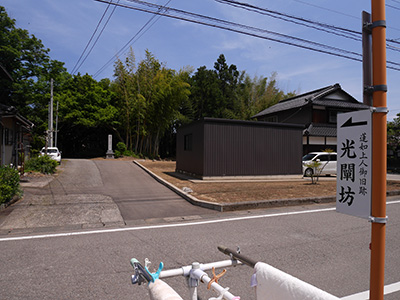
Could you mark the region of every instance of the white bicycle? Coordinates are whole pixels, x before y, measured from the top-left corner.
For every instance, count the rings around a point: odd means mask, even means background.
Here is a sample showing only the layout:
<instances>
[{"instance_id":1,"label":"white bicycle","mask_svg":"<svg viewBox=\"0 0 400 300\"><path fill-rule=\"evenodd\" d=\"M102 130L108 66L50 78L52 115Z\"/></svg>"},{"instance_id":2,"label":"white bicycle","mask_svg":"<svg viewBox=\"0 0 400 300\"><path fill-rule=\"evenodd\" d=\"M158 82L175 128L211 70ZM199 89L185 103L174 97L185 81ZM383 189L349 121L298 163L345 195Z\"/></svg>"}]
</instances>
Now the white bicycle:
<instances>
[{"instance_id":1,"label":"white bicycle","mask_svg":"<svg viewBox=\"0 0 400 300\"><path fill-rule=\"evenodd\" d=\"M140 285L146 283L152 300L184 300L168 285L161 279L178 276L185 276L188 280L188 285L190 300L198 300L198 289L200 283L204 283L208 289L212 289L217 293L217 297L213 297L208 300L218 300L222 299L231 300L239 300L241 296L236 296L229 292L229 288L225 288L217 282L225 273L225 268L220 274L216 274L216 269L245 264L254 267L255 262L243 256L237 251L231 250L225 247L219 246L218 249L222 252L230 256L229 260L214 262L205 264L201 264L197 262L192 263L192 265L184 266L180 268L163 271L163 263L160 263L158 270L154 273L150 272L147 265L149 261L146 259L145 267L135 258L131 259L131 265L133 266L135 273L132 277L132 283ZM212 271L211 278L205 271Z\"/></svg>"},{"instance_id":2,"label":"white bicycle","mask_svg":"<svg viewBox=\"0 0 400 300\"><path fill-rule=\"evenodd\" d=\"M219 246L218 249L225 254L230 256L229 260L222 261L205 264L201 264L196 262L189 266L185 266L177 269L162 271L163 263L160 264L157 272L152 273L148 270L147 266L143 267L137 259L132 259L131 263L136 273L132 277L132 283L140 285L147 282L151 300L184 300L171 287L162 280L164 278L179 276L185 276L188 280L188 284L190 300L198 300L198 288L201 283L205 283L208 289L213 289L219 295L208 300L239 300L241 296L236 296L229 292L229 288L224 288L218 283L218 279L227 271L225 269L220 275L215 273L215 269L244 264L254 268L254 273L251 279L251 286L255 287L256 297L257 300L275 299L284 300L312 299L315 300L338 300L340 299L301 280L283 272L263 262L256 262L240 254L225 247ZM205 271L212 270L212 278Z\"/></svg>"}]
</instances>

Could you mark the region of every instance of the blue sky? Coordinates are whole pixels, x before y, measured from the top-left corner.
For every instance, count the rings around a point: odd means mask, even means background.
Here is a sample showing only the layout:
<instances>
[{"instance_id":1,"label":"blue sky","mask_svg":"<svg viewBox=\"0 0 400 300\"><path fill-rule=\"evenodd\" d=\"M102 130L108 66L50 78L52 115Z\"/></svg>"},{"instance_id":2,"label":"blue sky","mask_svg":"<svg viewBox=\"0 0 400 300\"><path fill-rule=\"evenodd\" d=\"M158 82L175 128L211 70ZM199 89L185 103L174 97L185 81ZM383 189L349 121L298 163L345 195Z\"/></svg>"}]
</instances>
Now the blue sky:
<instances>
[{"instance_id":1,"label":"blue sky","mask_svg":"<svg viewBox=\"0 0 400 300\"><path fill-rule=\"evenodd\" d=\"M175 19L160 17L140 38L135 40L132 45L137 61L143 59L146 48L170 68L178 70L188 66L195 70L201 66L211 69L220 54L224 54L228 64L233 64L251 76L269 76L276 71L278 86L286 92L292 91L302 93L337 83L341 84L342 88L362 102L362 63L254 37ZM90 0L2 0L1 5L5 7L10 17L16 19L18 27L26 29L40 39L50 51L51 58L64 62L67 69L71 72L87 44L108 4ZM354 52L361 53L361 42L341 37L230 6L213 0L159 0L147 0L149 2L174 8L301 38ZM361 32L361 11L371 11L370 1L326 0L289 0L285 1L271 0L242 0L257 6L299 17ZM117 7L109 22L89 56L78 71L82 74L94 75L118 52L122 49L153 15L147 13L121 7ZM389 93L388 94L389 120L393 119L400 111L400 71L387 70ZM400 0L386 0L387 8L387 39L400 39ZM387 50L387 59L400 64L400 43L397 51ZM107 77L113 79L113 64L109 64L103 72L96 76L97 80ZM132 5L130 1L120 0L121 4ZM120 58L124 58L126 51L119 54Z\"/></svg>"}]
</instances>

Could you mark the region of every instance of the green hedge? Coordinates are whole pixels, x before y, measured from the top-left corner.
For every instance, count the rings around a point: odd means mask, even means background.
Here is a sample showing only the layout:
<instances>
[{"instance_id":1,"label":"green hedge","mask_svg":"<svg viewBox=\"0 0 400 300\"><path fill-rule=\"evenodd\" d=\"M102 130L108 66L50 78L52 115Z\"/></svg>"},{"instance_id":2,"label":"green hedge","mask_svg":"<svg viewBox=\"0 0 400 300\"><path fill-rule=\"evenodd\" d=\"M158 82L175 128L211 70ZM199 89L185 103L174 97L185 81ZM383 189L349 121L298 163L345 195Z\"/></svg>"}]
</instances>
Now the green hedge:
<instances>
[{"instance_id":1,"label":"green hedge","mask_svg":"<svg viewBox=\"0 0 400 300\"><path fill-rule=\"evenodd\" d=\"M51 174L55 173L58 164L57 162L46 155L43 156L35 157L26 162L25 167L25 171L27 172L32 171L36 172L40 172L44 174Z\"/></svg>"},{"instance_id":2,"label":"green hedge","mask_svg":"<svg viewBox=\"0 0 400 300\"><path fill-rule=\"evenodd\" d=\"M116 158L124 156L131 157L139 157L132 151L127 149L126 145L122 142L118 142L120 143L117 143L115 153L114 152Z\"/></svg>"},{"instance_id":3,"label":"green hedge","mask_svg":"<svg viewBox=\"0 0 400 300\"><path fill-rule=\"evenodd\" d=\"M17 170L8 166L0 166L0 204L5 203L11 200L16 195L21 195L22 193L21 189L20 188L20 179L19 174Z\"/></svg>"}]
</instances>

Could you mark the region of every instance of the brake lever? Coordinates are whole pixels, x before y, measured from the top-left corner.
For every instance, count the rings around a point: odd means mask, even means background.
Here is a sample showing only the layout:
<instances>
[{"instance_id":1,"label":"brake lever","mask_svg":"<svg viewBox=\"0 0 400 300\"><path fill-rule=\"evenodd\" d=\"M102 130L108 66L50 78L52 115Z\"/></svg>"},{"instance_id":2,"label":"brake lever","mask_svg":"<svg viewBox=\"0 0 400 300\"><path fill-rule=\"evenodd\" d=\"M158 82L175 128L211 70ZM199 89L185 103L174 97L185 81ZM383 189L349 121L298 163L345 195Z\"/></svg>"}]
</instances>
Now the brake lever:
<instances>
[{"instance_id":1,"label":"brake lever","mask_svg":"<svg viewBox=\"0 0 400 300\"><path fill-rule=\"evenodd\" d=\"M150 275L141 264L137 259L133 258L131 260L131 264L134 269L135 273L136 274L132 275L132 284L136 284L140 285L145 282L149 282L152 281L152 277Z\"/></svg>"}]
</instances>

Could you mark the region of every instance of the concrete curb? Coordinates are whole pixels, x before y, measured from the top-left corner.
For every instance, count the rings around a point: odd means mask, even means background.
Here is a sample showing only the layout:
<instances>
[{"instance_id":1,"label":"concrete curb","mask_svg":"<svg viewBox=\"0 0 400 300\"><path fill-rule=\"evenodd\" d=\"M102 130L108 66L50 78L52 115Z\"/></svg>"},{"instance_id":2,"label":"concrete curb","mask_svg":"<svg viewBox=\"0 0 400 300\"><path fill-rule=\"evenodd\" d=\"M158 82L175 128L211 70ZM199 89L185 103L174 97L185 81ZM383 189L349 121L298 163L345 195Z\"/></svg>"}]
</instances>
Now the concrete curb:
<instances>
[{"instance_id":1,"label":"concrete curb","mask_svg":"<svg viewBox=\"0 0 400 300\"><path fill-rule=\"evenodd\" d=\"M6 208L15 203L21 199L22 199L23 196L21 195L20 197L16 195L9 201L1 204L0 205L0 212L5 210Z\"/></svg>"},{"instance_id":2,"label":"concrete curb","mask_svg":"<svg viewBox=\"0 0 400 300\"><path fill-rule=\"evenodd\" d=\"M53 175L48 176L47 174L47 176L35 178L28 179L27 181L21 181L20 184L22 188L42 188L44 187L54 180L54 175Z\"/></svg>"},{"instance_id":3,"label":"concrete curb","mask_svg":"<svg viewBox=\"0 0 400 300\"><path fill-rule=\"evenodd\" d=\"M148 169L138 162L139 161L134 160L133 163L134 163L146 172L151 176L157 181L165 186L186 200L192 204L198 206L202 207L219 211L223 212L223 205L222 205L218 203L214 203L201 200L198 199L178 188L172 184L157 175Z\"/></svg>"},{"instance_id":4,"label":"concrete curb","mask_svg":"<svg viewBox=\"0 0 400 300\"><path fill-rule=\"evenodd\" d=\"M226 204L221 204L222 208L221 211L225 211L245 210L249 209L268 208L288 206L294 206L303 204L322 203L328 203L336 201L336 197L321 197L319 198L303 198L285 199L269 200L265 200L245 202L241 202Z\"/></svg>"},{"instance_id":5,"label":"concrete curb","mask_svg":"<svg viewBox=\"0 0 400 300\"><path fill-rule=\"evenodd\" d=\"M324 197L319 197L287 199L267 200L254 201L246 202L241 202L225 204L208 202L203 200L200 200L193 196L185 192L180 189L152 172L137 161L133 161L134 163L146 172L156 180L192 204L202 207L215 210L221 212L262 208L267 208L287 206L292 206L305 204L322 203L331 203L336 201L336 196ZM386 195L391 196L400 195L400 191L389 191Z\"/></svg>"}]
</instances>

